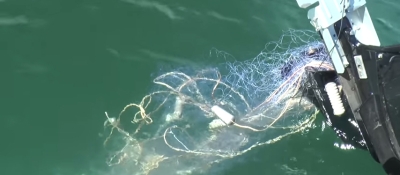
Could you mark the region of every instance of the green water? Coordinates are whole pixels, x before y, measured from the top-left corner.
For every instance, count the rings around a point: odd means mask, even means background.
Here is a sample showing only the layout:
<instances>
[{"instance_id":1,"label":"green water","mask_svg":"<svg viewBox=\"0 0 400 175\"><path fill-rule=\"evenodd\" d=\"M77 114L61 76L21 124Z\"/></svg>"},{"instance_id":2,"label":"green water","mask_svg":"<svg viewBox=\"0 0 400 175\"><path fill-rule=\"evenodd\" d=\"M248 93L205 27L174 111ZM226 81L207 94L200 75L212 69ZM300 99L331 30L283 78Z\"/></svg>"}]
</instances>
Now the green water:
<instances>
[{"instance_id":1,"label":"green water","mask_svg":"<svg viewBox=\"0 0 400 175\"><path fill-rule=\"evenodd\" d=\"M201 65L209 56L209 51L214 48L228 52L240 60L252 59L264 48L264 44L270 41L279 39L284 29L312 29L306 16L307 11L299 8L294 0L246 1L211 0L193 1L178 0L174 1L116 0L80 0L0 0L0 59L1 77L0 105L1 129L0 172L5 175L78 175L107 170L104 160L103 138L99 135L103 133L104 111L115 114L126 104L139 101L152 88L151 77L160 70L156 66L163 62L167 65ZM367 152L359 150L342 150L333 145L338 140L330 128L321 129L322 118L315 123L317 127L302 135L298 134L274 144L258 148L243 156L247 162L238 163L224 174L238 175L245 174L312 174L339 175L384 174L379 165L375 163ZM400 16L400 7L395 0L370 1L368 6L378 33L383 44L399 43L400 26L397 22Z\"/></svg>"}]
</instances>

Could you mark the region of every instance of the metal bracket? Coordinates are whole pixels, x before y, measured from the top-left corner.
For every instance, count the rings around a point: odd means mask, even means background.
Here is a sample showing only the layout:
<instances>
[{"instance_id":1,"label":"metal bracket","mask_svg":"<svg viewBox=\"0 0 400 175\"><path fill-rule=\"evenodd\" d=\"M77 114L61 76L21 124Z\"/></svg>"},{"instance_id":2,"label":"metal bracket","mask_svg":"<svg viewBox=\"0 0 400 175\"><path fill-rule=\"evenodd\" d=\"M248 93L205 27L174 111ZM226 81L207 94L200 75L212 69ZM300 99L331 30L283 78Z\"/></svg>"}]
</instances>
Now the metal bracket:
<instances>
[{"instance_id":1,"label":"metal bracket","mask_svg":"<svg viewBox=\"0 0 400 175\"><path fill-rule=\"evenodd\" d=\"M331 26L326 29L322 29L321 32L323 38L326 46L327 52L329 52L329 54L332 60L332 62L335 68L336 72L340 74L343 73L344 73L345 66L349 65L348 64L348 62L346 58L343 53L343 51L339 42L335 31L333 26Z\"/></svg>"},{"instance_id":2,"label":"metal bracket","mask_svg":"<svg viewBox=\"0 0 400 175\"><path fill-rule=\"evenodd\" d=\"M296 0L300 8L307 8L318 2L318 5L308 11L308 18L315 29L321 33L335 69L338 74L342 74L349 63L338 40L337 35L334 29L334 24L342 18L347 17L351 23L352 29L352 33L357 39L359 41L364 44L369 45L379 46L380 42L367 9L365 0ZM362 77L366 78L366 74L361 74Z\"/></svg>"},{"instance_id":3,"label":"metal bracket","mask_svg":"<svg viewBox=\"0 0 400 175\"><path fill-rule=\"evenodd\" d=\"M355 63L357 68L358 74L360 79L367 79L367 73L366 73L362 58L362 56L361 55L358 55L354 56Z\"/></svg>"}]
</instances>

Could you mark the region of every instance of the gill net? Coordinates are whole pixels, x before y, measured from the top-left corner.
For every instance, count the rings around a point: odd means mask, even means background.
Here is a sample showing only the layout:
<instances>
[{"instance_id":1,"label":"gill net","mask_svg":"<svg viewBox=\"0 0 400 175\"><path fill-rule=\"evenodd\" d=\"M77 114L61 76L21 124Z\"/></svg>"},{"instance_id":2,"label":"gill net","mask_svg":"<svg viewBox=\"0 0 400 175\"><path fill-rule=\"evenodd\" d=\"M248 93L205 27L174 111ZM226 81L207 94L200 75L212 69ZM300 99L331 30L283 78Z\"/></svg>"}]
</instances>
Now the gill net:
<instances>
[{"instance_id":1,"label":"gill net","mask_svg":"<svg viewBox=\"0 0 400 175\"><path fill-rule=\"evenodd\" d=\"M317 70L333 70L333 66L328 60L328 55L323 44L314 31L308 31L288 30L278 41L268 43L263 51L253 59L242 61L230 61L226 59L223 65L211 66L202 69L186 68L161 74L153 80L155 89L138 102L129 104L118 114L112 117L106 113L107 118L105 125L110 133L104 143L112 154L107 162L115 174L148 175L207 173L213 165L246 153L256 147L274 143L289 135L299 132L310 126L316 116L317 111L310 102L301 98L306 85L306 70L310 68ZM224 122L210 109L214 106L218 106L234 116L231 126ZM227 58L228 54L218 51L214 51L219 57Z\"/></svg>"}]
</instances>

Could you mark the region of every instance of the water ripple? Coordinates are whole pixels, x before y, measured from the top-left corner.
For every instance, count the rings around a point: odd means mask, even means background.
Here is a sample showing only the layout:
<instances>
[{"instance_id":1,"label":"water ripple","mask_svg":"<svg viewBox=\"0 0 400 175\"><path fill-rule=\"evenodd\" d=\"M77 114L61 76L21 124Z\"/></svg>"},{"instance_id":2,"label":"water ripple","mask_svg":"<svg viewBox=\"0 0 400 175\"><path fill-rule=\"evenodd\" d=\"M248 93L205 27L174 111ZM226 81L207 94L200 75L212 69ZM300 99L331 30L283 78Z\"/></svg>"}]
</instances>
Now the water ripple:
<instances>
[{"instance_id":1,"label":"water ripple","mask_svg":"<svg viewBox=\"0 0 400 175\"><path fill-rule=\"evenodd\" d=\"M158 2L143 0L123 0L121 1L129 3L145 8L153 8L164 14L170 18L170 19L175 20L182 19L182 17L178 16L170 7L164 4L162 4Z\"/></svg>"}]
</instances>

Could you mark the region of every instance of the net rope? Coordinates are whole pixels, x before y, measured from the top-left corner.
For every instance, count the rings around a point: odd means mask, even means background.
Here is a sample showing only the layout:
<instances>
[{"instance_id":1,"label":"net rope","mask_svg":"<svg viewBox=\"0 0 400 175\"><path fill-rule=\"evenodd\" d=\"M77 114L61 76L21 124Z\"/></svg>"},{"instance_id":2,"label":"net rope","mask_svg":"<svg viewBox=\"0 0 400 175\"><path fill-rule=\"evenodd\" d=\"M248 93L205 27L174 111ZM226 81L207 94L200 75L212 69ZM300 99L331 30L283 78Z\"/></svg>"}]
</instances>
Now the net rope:
<instances>
[{"instance_id":1,"label":"net rope","mask_svg":"<svg viewBox=\"0 0 400 175\"><path fill-rule=\"evenodd\" d=\"M189 174L194 172L205 173L216 163L241 155L256 147L274 143L289 135L300 132L311 125L317 115L317 111L308 100L300 100L306 81L306 70L311 68L315 70L333 70L333 66L328 60L328 55L323 43L319 41L315 31L287 30L278 41L268 43L263 51L254 58L246 61L230 61L226 60L222 66L212 66L201 69L184 68L177 71L165 72L154 79L155 90L147 95L138 103L129 104L115 117L110 117L106 111L107 119L103 125L111 132L103 144L113 153L107 163L119 174ZM210 110L214 106L219 106L236 117L232 125L227 125ZM219 58L226 58L231 56L223 51L213 50Z\"/></svg>"}]
</instances>

